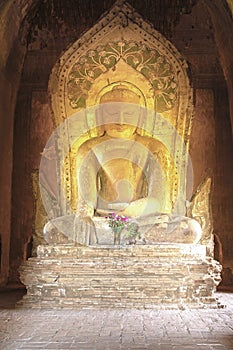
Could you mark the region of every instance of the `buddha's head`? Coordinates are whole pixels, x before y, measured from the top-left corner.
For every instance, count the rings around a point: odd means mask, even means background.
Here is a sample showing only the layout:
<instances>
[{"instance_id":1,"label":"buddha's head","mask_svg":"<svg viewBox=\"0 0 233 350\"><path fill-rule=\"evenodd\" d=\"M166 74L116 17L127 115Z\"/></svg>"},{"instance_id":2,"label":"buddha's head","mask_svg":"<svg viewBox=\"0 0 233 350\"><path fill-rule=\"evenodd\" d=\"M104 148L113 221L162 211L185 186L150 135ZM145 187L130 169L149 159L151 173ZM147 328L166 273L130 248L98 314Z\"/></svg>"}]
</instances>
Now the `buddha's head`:
<instances>
[{"instance_id":1,"label":"buddha's head","mask_svg":"<svg viewBox=\"0 0 233 350\"><path fill-rule=\"evenodd\" d=\"M125 85L120 84L115 86L109 91L102 96L100 100L101 106L102 119L104 124L105 130L107 134L117 137L128 137L134 134L139 123L140 111L140 96L134 92L128 89Z\"/></svg>"}]
</instances>

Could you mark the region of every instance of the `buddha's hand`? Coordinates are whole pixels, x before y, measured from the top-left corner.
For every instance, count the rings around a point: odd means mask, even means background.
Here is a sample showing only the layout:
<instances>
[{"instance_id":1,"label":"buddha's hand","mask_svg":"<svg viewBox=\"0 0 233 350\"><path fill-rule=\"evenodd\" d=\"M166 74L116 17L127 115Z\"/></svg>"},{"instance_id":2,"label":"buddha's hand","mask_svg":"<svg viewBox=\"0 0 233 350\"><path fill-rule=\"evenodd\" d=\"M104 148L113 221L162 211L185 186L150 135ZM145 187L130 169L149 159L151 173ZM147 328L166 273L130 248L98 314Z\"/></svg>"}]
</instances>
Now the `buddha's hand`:
<instances>
[{"instance_id":1,"label":"buddha's hand","mask_svg":"<svg viewBox=\"0 0 233 350\"><path fill-rule=\"evenodd\" d=\"M89 216L83 216L79 214L77 214L76 216L75 214L74 225L74 236L75 242L84 245L98 244L95 226L93 221L91 217Z\"/></svg>"}]
</instances>

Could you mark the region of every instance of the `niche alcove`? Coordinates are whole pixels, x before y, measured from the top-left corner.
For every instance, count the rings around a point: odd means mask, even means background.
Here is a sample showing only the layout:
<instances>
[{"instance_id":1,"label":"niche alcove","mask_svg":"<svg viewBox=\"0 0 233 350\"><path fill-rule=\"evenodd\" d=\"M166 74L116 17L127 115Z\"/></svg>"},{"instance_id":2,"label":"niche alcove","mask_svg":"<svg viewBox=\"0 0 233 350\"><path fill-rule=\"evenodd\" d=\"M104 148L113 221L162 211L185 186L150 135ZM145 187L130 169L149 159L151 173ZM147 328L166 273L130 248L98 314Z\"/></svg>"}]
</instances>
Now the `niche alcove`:
<instances>
[{"instance_id":1,"label":"niche alcove","mask_svg":"<svg viewBox=\"0 0 233 350\"><path fill-rule=\"evenodd\" d=\"M50 77L50 91L54 122L54 133L45 147L40 170L40 188L47 216L41 213L41 199L37 200L37 214L46 224L43 235L35 239L37 257L31 258L20 267L21 281L27 286L27 293L23 301L24 305L38 307L146 307L150 308L167 307L217 307L218 303L213 294L220 279L220 265L213 258L213 240L209 196L211 189L211 181L208 177L200 186L195 194L192 193L192 164L188 154L193 110L192 92L187 72L187 65L174 46L142 19L131 6L118 1L107 14L64 53L55 66ZM148 168L143 155L144 163L136 162L136 166L143 169L146 178L142 186L150 188L147 192L147 198L159 197L159 205L144 211L141 228L151 224L152 230L148 240L147 229L143 241L135 245L120 244L116 246L107 238L100 244L102 236L109 237L109 233L105 234L104 218L99 215L94 223L97 239L86 238L83 225L77 225L78 214L85 212L85 217L92 218L97 207L90 208L90 201L83 204L88 192L92 195L95 189L92 178L99 176L99 165L93 170L94 175L88 183L88 171L93 159L88 156L93 153L98 161L101 154L95 150L106 131L106 124L97 119L110 103L112 109L108 112L110 131L114 130L114 112L119 106L128 112L129 105L139 109L140 118L128 123L128 129L117 134L127 133L132 125L137 129L136 143L142 156L145 149L155 158L164 177L163 182L156 180L149 182L149 178L153 178L153 171L145 172ZM120 163L119 158L128 158L121 154L112 156L109 164ZM80 177L79 162L86 158L85 174ZM193 222L202 227L202 235L193 228ZM176 240L169 233L169 227L174 227ZM123 175L117 179L124 180L124 171L119 167ZM133 199L140 200L145 199L142 195ZM86 147L89 152L79 154ZM94 147L87 147L89 140ZM132 146L126 143L124 150ZM133 179L130 174L126 181ZM133 99L136 95L138 103Z\"/></svg>"}]
</instances>

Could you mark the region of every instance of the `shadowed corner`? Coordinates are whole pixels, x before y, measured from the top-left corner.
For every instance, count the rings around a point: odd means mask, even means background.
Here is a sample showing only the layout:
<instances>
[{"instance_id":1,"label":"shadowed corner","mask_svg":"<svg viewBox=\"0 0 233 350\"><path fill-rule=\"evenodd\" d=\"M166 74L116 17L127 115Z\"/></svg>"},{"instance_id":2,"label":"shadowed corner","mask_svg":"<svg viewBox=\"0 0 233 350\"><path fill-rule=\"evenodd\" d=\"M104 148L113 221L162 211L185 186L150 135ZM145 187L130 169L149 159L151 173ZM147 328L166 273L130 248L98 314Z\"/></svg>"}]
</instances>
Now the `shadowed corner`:
<instances>
[{"instance_id":1,"label":"shadowed corner","mask_svg":"<svg viewBox=\"0 0 233 350\"><path fill-rule=\"evenodd\" d=\"M26 293L26 289L24 285L22 284L19 285L17 282L17 285L13 284L9 284L5 287L4 288L0 288L0 309L14 309L17 307L17 303L21 301L23 297Z\"/></svg>"}]
</instances>

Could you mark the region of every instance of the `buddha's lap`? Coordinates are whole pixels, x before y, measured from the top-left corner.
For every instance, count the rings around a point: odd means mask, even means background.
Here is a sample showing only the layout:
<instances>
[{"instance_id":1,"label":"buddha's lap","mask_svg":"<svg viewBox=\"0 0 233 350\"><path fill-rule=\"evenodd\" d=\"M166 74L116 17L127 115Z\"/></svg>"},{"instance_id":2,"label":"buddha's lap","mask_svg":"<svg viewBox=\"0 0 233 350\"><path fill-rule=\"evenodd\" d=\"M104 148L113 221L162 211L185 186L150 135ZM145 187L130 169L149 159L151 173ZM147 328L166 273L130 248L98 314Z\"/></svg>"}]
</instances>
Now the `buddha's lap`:
<instances>
[{"instance_id":1,"label":"buddha's lap","mask_svg":"<svg viewBox=\"0 0 233 350\"><path fill-rule=\"evenodd\" d=\"M202 229L198 222L193 219L182 216L163 214L156 214L158 215L132 218L138 225L138 230L141 234L142 241L147 244L155 244L161 242L196 244L200 240L202 233ZM44 234L45 240L50 243L59 243L76 240L78 241L79 232L75 232L74 227L76 217L74 213L73 215L62 216L52 220L45 225ZM101 243L101 235L109 236L111 238L112 233L107 220L103 217L93 217L92 219L96 229L98 239Z\"/></svg>"}]
</instances>

